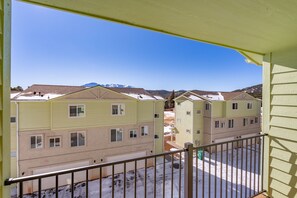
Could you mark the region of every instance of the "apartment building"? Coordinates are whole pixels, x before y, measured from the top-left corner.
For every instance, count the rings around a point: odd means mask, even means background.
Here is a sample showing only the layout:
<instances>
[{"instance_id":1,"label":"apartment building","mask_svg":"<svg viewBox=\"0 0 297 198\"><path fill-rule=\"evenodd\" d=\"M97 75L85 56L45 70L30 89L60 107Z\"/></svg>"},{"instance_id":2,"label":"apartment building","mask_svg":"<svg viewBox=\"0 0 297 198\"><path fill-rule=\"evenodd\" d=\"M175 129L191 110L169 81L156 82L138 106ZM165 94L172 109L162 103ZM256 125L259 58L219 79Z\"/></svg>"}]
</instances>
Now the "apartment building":
<instances>
[{"instance_id":1,"label":"apartment building","mask_svg":"<svg viewBox=\"0 0 297 198\"><path fill-rule=\"evenodd\" d=\"M185 142L191 142L196 146L220 142L251 136L257 134L261 131L261 126L260 122L261 116L261 101L244 92L219 92L194 90L185 93L175 99L175 122L176 144L182 147Z\"/></svg>"},{"instance_id":2,"label":"apartment building","mask_svg":"<svg viewBox=\"0 0 297 198\"><path fill-rule=\"evenodd\" d=\"M12 176L23 176L100 163L108 162L149 155L163 152L163 122L164 100L160 97L151 95L143 89L139 88L104 88L99 86L90 88L78 86L34 85L20 93L11 97L11 140ZM59 185L68 184L71 175L64 175L59 177ZM27 193L37 189L37 182L23 187ZM51 188L54 184L51 179L43 181L42 188ZM75 177L76 181L85 180L85 173L78 173ZM97 171L90 171L88 179L93 179L99 176ZM102 174L104 176L109 174L111 170L105 169ZM127 170L135 167L128 164ZM144 165L139 162L138 168Z\"/></svg>"}]
</instances>

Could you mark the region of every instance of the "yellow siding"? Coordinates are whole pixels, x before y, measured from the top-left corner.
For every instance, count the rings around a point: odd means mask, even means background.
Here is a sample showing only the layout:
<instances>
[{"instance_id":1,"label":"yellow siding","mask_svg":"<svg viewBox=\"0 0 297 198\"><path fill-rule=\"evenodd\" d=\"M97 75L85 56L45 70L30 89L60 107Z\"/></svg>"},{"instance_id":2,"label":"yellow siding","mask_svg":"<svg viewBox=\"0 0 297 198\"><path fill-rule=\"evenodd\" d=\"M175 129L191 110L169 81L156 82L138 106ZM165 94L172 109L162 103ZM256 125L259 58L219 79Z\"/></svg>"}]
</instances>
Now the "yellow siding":
<instances>
[{"instance_id":1,"label":"yellow siding","mask_svg":"<svg viewBox=\"0 0 297 198\"><path fill-rule=\"evenodd\" d=\"M137 115L138 113L138 122L148 122L153 121L154 115L154 101L138 101L137 106L138 104L137 111L138 109Z\"/></svg>"},{"instance_id":2,"label":"yellow siding","mask_svg":"<svg viewBox=\"0 0 297 198\"><path fill-rule=\"evenodd\" d=\"M237 100L227 101L226 104L226 117L229 118L239 117L250 116L259 116L260 114L261 105L261 101L254 99L256 100ZM232 108L232 103L238 103L238 109L234 110ZM252 109L247 109L247 103L250 102L252 103Z\"/></svg>"},{"instance_id":3,"label":"yellow siding","mask_svg":"<svg viewBox=\"0 0 297 198\"><path fill-rule=\"evenodd\" d=\"M137 116L136 109L136 101L132 100L131 101L127 100L125 102L113 101L109 100L99 101L63 101L59 102L59 101L52 102L52 130L68 128L76 128L93 127L104 126L116 125L125 124L135 124ZM69 113L68 106L71 104L85 104L85 117L71 118L69 117ZM125 115L120 116L112 115L111 110L111 104L125 104Z\"/></svg>"},{"instance_id":4,"label":"yellow siding","mask_svg":"<svg viewBox=\"0 0 297 198\"><path fill-rule=\"evenodd\" d=\"M156 139L155 142L155 153L157 154L162 153L164 148L163 147L164 128L164 101L156 101L155 104L155 113L158 114L159 114L159 118L155 118L155 134L158 135L159 139Z\"/></svg>"},{"instance_id":5,"label":"yellow siding","mask_svg":"<svg viewBox=\"0 0 297 198\"><path fill-rule=\"evenodd\" d=\"M297 187L296 183L297 179L297 159L296 155L297 145L297 74L297 63L296 55L297 49L293 49L294 53L274 53L266 56L266 62L264 62L264 92L263 96L264 106L264 132L269 133L269 141L265 153L270 158L266 158L265 165L269 167L269 169L265 168L265 175L268 179L265 183L271 197L297 197ZM277 65L274 62L284 62L284 65ZM270 63L271 59L274 61Z\"/></svg>"},{"instance_id":6,"label":"yellow siding","mask_svg":"<svg viewBox=\"0 0 297 198\"><path fill-rule=\"evenodd\" d=\"M176 104L175 109L175 116L176 114L175 121L175 125L177 130L176 137L176 142L178 145L183 147L185 142L193 142L193 116L192 118L193 110L193 104L191 101L187 100L183 102L182 103L181 101L179 105ZM186 112L189 111L191 115L187 115ZM186 130L190 130L190 133L187 133Z\"/></svg>"},{"instance_id":7,"label":"yellow siding","mask_svg":"<svg viewBox=\"0 0 297 198\"><path fill-rule=\"evenodd\" d=\"M204 101L193 101L193 120L193 142L194 146L199 146L199 145L195 145L195 140L200 141L200 146L202 143L203 145L203 141L204 125L204 121L203 114L205 106L205 105ZM197 133L198 129L200 132L200 134ZM200 113L197 112L199 111Z\"/></svg>"},{"instance_id":8,"label":"yellow siding","mask_svg":"<svg viewBox=\"0 0 297 198\"><path fill-rule=\"evenodd\" d=\"M225 111L225 101L212 101L212 110L211 114L212 112L212 117L215 118L220 117L224 117Z\"/></svg>"},{"instance_id":9,"label":"yellow siding","mask_svg":"<svg viewBox=\"0 0 297 198\"><path fill-rule=\"evenodd\" d=\"M16 117L16 122L10 124L10 131L11 139L10 143L11 147L11 175L12 177L16 177L17 175L17 160L16 156L17 152L17 117L17 113L16 108L17 106L15 102L11 102L10 105L10 116L12 117Z\"/></svg>"},{"instance_id":10,"label":"yellow siding","mask_svg":"<svg viewBox=\"0 0 297 198\"><path fill-rule=\"evenodd\" d=\"M48 102L20 102L19 105L19 130L21 131L25 130L38 129L49 129L50 127L50 103Z\"/></svg>"}]
</instances>

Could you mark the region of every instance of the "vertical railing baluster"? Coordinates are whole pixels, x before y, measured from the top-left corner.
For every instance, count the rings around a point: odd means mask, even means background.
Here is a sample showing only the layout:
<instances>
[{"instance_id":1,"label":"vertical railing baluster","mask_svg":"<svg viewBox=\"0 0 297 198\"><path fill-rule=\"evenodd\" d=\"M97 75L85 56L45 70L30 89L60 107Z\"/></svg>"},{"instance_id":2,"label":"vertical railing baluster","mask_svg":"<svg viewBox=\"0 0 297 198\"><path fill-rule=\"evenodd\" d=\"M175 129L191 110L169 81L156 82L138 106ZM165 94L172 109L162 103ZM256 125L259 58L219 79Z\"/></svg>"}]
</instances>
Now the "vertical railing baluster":
<instances>
[{"instance_id":1,"label":"vertical railing baluster","mask_svg":"<svg viewBox=\"0 0 297 198\"><path fill-rule=\"evenodd\" d=\"M144 181L144 197L146 198L147 192L147 158L145 158L145 174L144 178L145 176Z\"/></svg>"},{"instance_id":2,"label":"vertical railing baluster","mask_svg":"<svg viewBox=\"0 0 297 198\"><path fill-rule=\"evenodd\" d=\"M262 162L261 167L262 165L261 170L261 191L265 190L264 189L264 183L262 182L264 182L263 178L264 164L264 148L265 140L265 136L262 136L262 148L261 152L262 158Z\"/></svg>"},{"instance_id":3,"label":"vertical railing baluster","mask_svg":"<svg viewBox=\"0 0 297 198\"><path fill-rule=\"evenodd\" d=\"M156 197L156 175L157 163L157 159L155 155L154 160L155 165L154 172L154 197Z\"/></svg>"},{"instance_id":4,"label":"vertical railing baluster","mask_svg":"<svg viewBox=\"0 0 297 198\"><path fill-rule=\"evenodd\" d=\"M163 155L163 194L162 192L163 198L165 198L165 155Z\"/></svg>"},{"instance_id":5,"label":"vertical railing baluster","mask_svg":"<svg viewBox=\"0 0 297 198\"><path fill-rule=\"evenodd\" d=\"M174 166L173 168L174 162L174 156L172 152L171 157L171 198L173 198L173 190L174 184L173 186L174 182L173 184L174 180L173 182L174 178Z\"/></svg>"},{"instance_id":6,"label":"vertical railing baluster","mask_svg":"<svg viewBox=\"0 0 297 198\"><path fill-rule=\"evenodd\" d=\"M196 161L196 188L195 186L196 190L196 198L198 198L198 148L193 151L195 151Z\"/></svg>"},{"instance_id":7,"label":"vertical railing baluster","mask_svg":"<svg viewBox=\"0 0 297 198\"><path fill-rule=\"evenodd\" d=\"M100 167L99 171L100 175L100 179L99 184L100 189L99 194L100 194L100 198L102 198L102 177L103 179L102 174L102 167Z\"/></svg>"},{"instance_id":8,"label":"vertical railing baluster","mask_svg":"<svg viewBox=\"0 0 297 198\"><path fill-rule=\"evenodd\" d=\"M193 144L191 143L185 143L184 145L186 149L185 152L185 159L184 178L184 197L187 198L192 198L193 196Z\"/></svg>"},{"instance_id":9,"label":"vertical railing baluster","mask_svg":"<svg viewBox=\"0 0 297 198\"><path fill-rule=\"evenodd\" d=\"M126 198L126 163L125 161L123 167L124 165L124 177L123 175L124 185L123 189L124 193L123 191L123 197Z\"/></svg>"},{"instance_id":10,"label":"vertical railing baluster","mask_svg":"<svg viewBox=\"0 0 297 198\"><path fill-rule=\"evenodd\" d=\"M204 198L205 191L204 186L205 188L204 182L205 184L205 160L204 155L205 157L205 150L204 152L205 147L203 147L202 152L202 198Z\"/></svg>"},{"instance_id":11,"label":"vertical railing baluster","mask_svg":"<svg viewBox=\"0 0 297 198\"><path fill-rule=\"evenodd\" d=\"M75 197L74 196L74 172L71 172L71 198Z\"/></svg>"},{"instance_id":12,"label":"vertical railing baluster","mask_svg":"<svg viewBox=\"0 0 297 198\"><path fill-rule=\"evenodd\" d=\"M89 187L88 183L89 173L88 169L86 169L86 187L85 185L86 189L85 188L86 192L86 198L88 198L88 187Z\"/></svg>"},{"instance_id":13,"label":"vertical railing baluster","mask_svg":"<svg viewBox=\"0 0 297 198\"><path fill-rule=\"evenodd\" d=\"M246 148L245 146L246 153L245 151L246 157L245 155L246 159L245 162L246 160L245 169L245 197L247 197L248 183L247 174L248 170L247 166L248 168L248 139L246 139L245 143L246 141Z\"/></svg>"},{"instance_id":14,"label":"vertical railing baluster","mask_svg":"<svg viewBox=\"0 0 297 198\"><path fill-rule=\"evenodd\" d=\"M209 164L208 168L209 172L208 177L208 197L210 198L211 188L211 159L212 153L211 155L212 151L212 147L210 146L208 147L209 151Z\"/></svg>"},{"instance_id":15,"label":"vertical railing baluster","mask_svg":"<svg viewBox=\"0 0 297 198\"><path fill-rule=\"evenodd\" d=\"M182 152L180 152L179 155L179 198L181 197L181 189L182 191L181 186L181 177L182 177L181 173L181 169L182 163L181 165L182 161Z\"/></svg>"},{"instance_id":16,"label":"vertical railing baluster","mask_svg":"<svg viewBox=\"0 0 297 198\"><path fill-rule=\"evenodd\" d=\"M238 139L236 142L236 177L235 175L236 179L236 198L238 198Z\"/></svg>"},{"instance_id":17,"label":"vertical railing baluster","mask_svg":"<svg viewBox=\"0 0 297 198\"><path fill-rule=\"evenodd\" d=\"M38 179L38 198L41 198L41 188L42 184L41 183L42 181L41 180L43 179L39 178Z\"/></svg>"},{"instance_id":18,"label":"vertical railing baluster","mask_svg":"<svg viewBox=\"0 0 297 198\"><path fill-rule=\"evenodd\" d=\"M112 164L112 185L111 183L112 187L112 198L114 198L114 164Z\"/></svg>"},{"instance_id":19,"label":"vertical railing baluster","mask_svg":"<svg viewBox=\"0 0 297 198\"><path fill-rule=\"evenodd\" d=\"M245 141L241 140L241 155L240 159L241 163L241 175L240 173L241 177L241 181L240 192L240 198L242 198L243 188L242 189L243 185L243 154L244 142Z\"/></svg>"},{"instance_id":20,"label":"vertical railing baluster","mask_svg":"<svg viewBox=\"0 0 297 198\"><path fill-rule=\"evenodd\" d=\"M234 184L233 179L233 173L234 169L233 171L234 161L233 159L234 155L233 157L234 146L234 142L231 142L231 153L232 151L231 156L231 198L233 198L233 182Z\"/></svg>"},{"instance_id":21,"label":"vertical railing baluster","mask_svg":"<svg viewBox=\"0 0 297 198\"><path fill-rule=\"evenodd\" d=\"M249 168L250 172L249 181L249 195L251 198L252 193L251 195L252 191L252 156L253 152L252 147L252 138L250 138L250 164L249 162L250 166L250 170Z\"/></svg>"},{"instance_id":22,"label":"vertical railing baluster","mask_svg":"<svg viewBox=\"0 0 297 198\"><path fill-rule=\"evenodd\" d=\"M254 182L253 187L253 195L257 194L256 193L256 188L255 190L256 184L256 165L257 167L256 160L256 152L257 154L256 149L257 149L256 146L257 145L256 138L254 138L255 142L254 140L254 167L253 169L254 171L253 181L254 180L253 184Z\"/></svg>"},{"instance_id":23,"label":"vertical railing baluster","mask_svg":"<svg viewBox=\"0 0 297 198\"><path fill-rule=\"evenodd\" d=\"M56 198L60 197L59 196L59 189L58 191L59 184L58 180L59 176L58 173L55 177L56 182L55 180L55 186Z\"/></svg>"},{"instance_id":24,"label":"vertical railing baluster","mask_svg":"<svg viewBox=\"0 0 297 198\"><path fill-rule=\"evenodd\" d=\"M260 162L261 156L261 137L258 138L259 143L258 148L258 161L257 166L258 164L257 168L258 167L257 169L258 175L257 192L258 193L260 193L260 173L261 175L260 170L261 160Z\"/></svg>"},{"instance_id":25,"label":"vertical railing baluster","mask_svg":"<svg viewBox=\"0 0 297 198\"><path fill-rule=\"evenodd\" d=\"M226 148L226 193L225 191L226 196L225 197L227 198L228 196L228 172L229 166L228 168L229 160L228 162L229 158L228 160L229 152L229 143L227 143Z\"/></svg>"},{"instance_id":26,"label":"vertical railing baluster","mask_svg":"<svg viewBox=\"0 0 297 198\"><path fill-rule=\"evenodd\" d=\"M23 182L20 182L19 187L19 197L22 198L23 198Z\"/></svg>"},{"instance_id":27,"label":"vertical railing baluster","mask_svg":"<svg viewBox=\"0 0 297 198\"><path fill-rule=\"evenodd\" d=\"M136 198L137 196L137 160L135 160L135 164L134 169L135 167L134 172L134 197Z\"/></svg>"},{"instance_id":28,"label":"vertical railing baluster","mask_svg":"<svg viewBox=\"0 0 297 198\"><path fill-rule=\"evenodd\" d=\"M214 186L215 194L215 198L217 197L217 145L215 145L215 188Z\"/></svg>"},{"instance_id":29,"label":"vertical railing baluster","mask_svg":"<svg viewBox=\"0 0 297 198\"><path fill-rule=\"evenodd\" d=\"M221 148L220 163L220 197L222 197L223 193L222 189L223 185L222 182L223 184L223 174L222 170L223 166L222 167L223 161L223 144L221 144Z\"/></svg>"}]
</instances>

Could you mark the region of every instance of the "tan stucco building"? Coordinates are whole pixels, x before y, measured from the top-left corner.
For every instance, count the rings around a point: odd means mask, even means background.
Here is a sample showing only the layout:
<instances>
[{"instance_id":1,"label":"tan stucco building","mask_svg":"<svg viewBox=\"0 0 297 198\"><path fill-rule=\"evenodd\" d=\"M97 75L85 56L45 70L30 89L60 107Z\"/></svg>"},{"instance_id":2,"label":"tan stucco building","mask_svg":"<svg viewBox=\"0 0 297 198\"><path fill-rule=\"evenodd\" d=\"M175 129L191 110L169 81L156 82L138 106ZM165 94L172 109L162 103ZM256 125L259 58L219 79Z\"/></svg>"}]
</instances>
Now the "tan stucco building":
<instances>
[{"instance_id":1,"label":"tan stucco building","mask_svg":"<svg viewBox=\"0 0 297 198\"><path fill-rule=\"evenodd\" d=\"M149 155L163 152L163 122L164 100L160 97L151 95L143 89L137 88L107 88L99 87L87 88L76 86L33 85L11 99L11 140L12 176L23 176L42 173L76 167L102 163ZM59 185L67 184L70 178L70 174L59 177ZM43 183L43 189L55 186L52 179L46 179ZM85 179L85 173L78 173L75 177L76 181ZM89 179L93 179L99 176L97 171L91 171L89 175ZM32 184L25 184L25 192L32 192ZM110 169L104 169L102 174L106 175L110 174ZM38 184L33 183L33 191ZM127 165L127 169L135 168ZM144 165L140 163L138 167Z\"/></svg>"},{"instance_id":2,"label":"tan stucco building","mask_svg":"<svg viewBox=\"0 0 297 198\"><path fill-rule=\"evenodd\" d=\"M261 132L261 126L260 122L261 116L261 101L246 93L240 92L215 92L194 90L185 93L175 99L175 128L176 144L182 147L185 142L192 142L196 146L226 141L250 136L255 135Z\"/></svg>"}]
</instances>

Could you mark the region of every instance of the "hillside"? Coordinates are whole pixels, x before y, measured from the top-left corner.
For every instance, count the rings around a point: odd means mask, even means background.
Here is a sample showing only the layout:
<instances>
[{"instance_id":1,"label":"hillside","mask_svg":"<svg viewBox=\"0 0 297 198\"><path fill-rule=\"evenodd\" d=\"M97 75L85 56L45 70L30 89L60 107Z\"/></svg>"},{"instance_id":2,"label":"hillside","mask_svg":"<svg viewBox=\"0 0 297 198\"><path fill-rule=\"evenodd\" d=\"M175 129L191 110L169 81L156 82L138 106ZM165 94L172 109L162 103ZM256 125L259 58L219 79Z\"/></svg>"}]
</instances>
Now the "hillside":
<instances>
[{"instance_id":1,"label":"hillside","mask_svg":"<svg viewBox=\"0 0 297 198\"><path fill-rule=\"evenodd\" d=\"M257 84L259 85L256 85L248 87L241 89L233 90L236 91L241 91L246 92L253 96L257 98L262 99L262 84Z\"/></svg>"}]
</instances>

